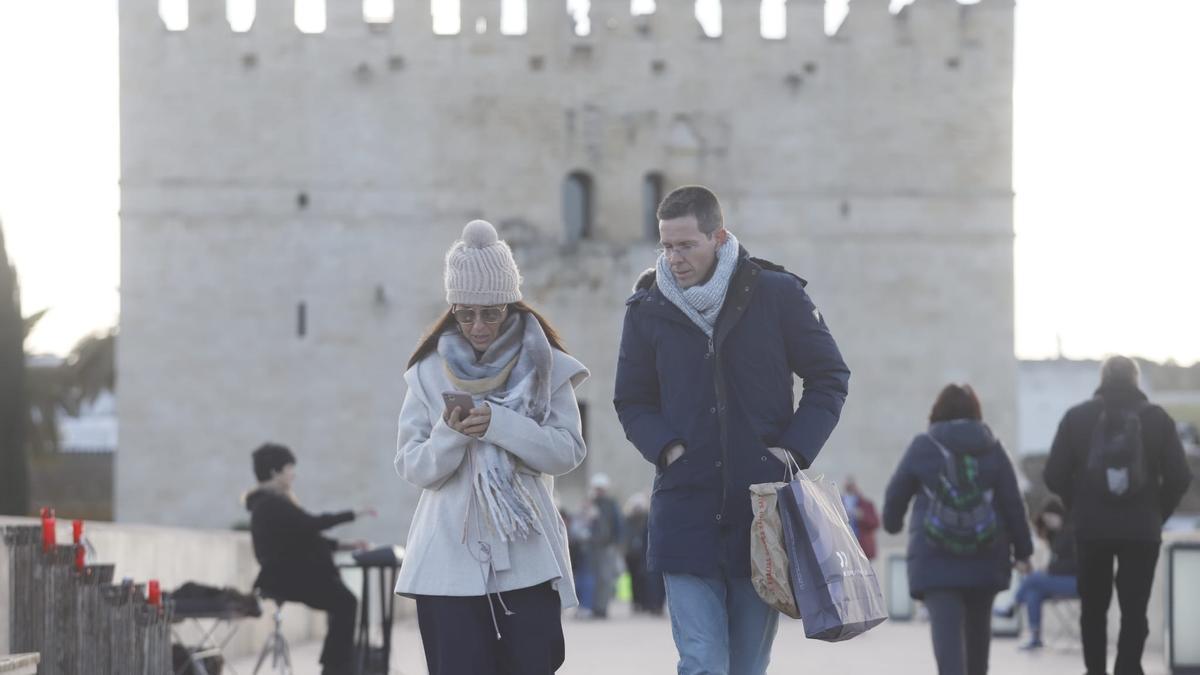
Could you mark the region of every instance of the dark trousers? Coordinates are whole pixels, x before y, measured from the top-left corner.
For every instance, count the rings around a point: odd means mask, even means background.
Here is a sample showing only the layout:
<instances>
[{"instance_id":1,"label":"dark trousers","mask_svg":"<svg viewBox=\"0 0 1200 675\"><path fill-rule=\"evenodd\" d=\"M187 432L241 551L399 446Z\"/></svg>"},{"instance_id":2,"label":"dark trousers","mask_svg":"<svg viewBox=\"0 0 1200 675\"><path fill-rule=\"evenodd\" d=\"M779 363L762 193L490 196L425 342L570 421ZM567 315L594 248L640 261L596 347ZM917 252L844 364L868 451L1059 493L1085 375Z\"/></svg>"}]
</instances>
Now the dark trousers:
<instances>
[{"instance_id":1,"label":"dark trousers","mask_svg":"<svg viewBox=\"0 0 1200 675\"><path fill-rule=\"evenodd\" d=\"M1159 543L1139 541L1078 541L1078 590L1081 602L1081 631L1084 660L1088 675L1102 675L1106 673L1107 651L1107 617L1114 585L1114 560L1117 566L1115 582L1121 616L1114 675L1143 675L1141 661L1149 629L1147 612L1159 551Z\"/></svg>"},{"instance_id":2,"label":"dark trousers","mask_svg":"<svg viewBox=\"0 0 1200 675\"><path fill-rule=\"evenodd\" d=\"M494 593L491 597L500 634L499 639L487 596L416 596L418 622L430 675L551 675L563 664L565 656L559 593L547 582L537 586L502 593L499 600Z\"/></svg>"},{"instance_id":3,"label":"dark trousers","mask_svg":"<svg viewBox=\"0 0 1200 675\"><path fill-rule=\"evenodd\" d=\"M283 595L285 600L298 602L327 613L327 631L320 657L325 673L334 674L349 673L352 666L353 647L357 609L357 599L337 576L331 576L297 588Z\"/></svg>"},{"instance_id":4,"label":"dark trousers","mask_svg":"<svg viewBox=\"0 0 1200 675\"><path fill-rule=\"evenodd\" d=\"M924 602L930 614L932 641L939 675L982 675L987 674L991 633L991 610L995 593L989 590L957 589L940 589L926 592Z\"/></svg>"},{"instance_id":5,"label":"dark trousers","mask_svg":"<svg viewBox=\"0 0 1200 675\"><path fill-rule=\"evenodd\" d=\"M635 610L656 613L661 613L665 602L665 592L664 581L661 573L649 572L646 567L646 561L642 555L626 554L625 558L626 566L630 576L632 600Z\"/></svg>"}]
</instances>

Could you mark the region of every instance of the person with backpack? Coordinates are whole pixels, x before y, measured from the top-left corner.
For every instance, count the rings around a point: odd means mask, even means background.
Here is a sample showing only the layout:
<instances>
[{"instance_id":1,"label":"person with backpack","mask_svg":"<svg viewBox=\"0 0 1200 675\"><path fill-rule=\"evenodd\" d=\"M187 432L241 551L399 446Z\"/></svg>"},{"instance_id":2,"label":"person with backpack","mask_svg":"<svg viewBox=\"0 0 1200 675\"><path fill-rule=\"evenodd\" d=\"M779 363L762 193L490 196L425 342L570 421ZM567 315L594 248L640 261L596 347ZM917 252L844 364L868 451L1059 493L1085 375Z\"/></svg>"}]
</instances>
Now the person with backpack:
<instances>
[{"instance_id":1,"label":"person with backpack","mask_svg":"<svg viewBox=\"0 0 1200 675\"><path fill-rule=\"evenodd\" d=\"M1128 357L1114 356L1105 360L1101 368L1101 383L1093 398L1070 409L1060 422L1044 472L1045 485L1062 499L1074 524L1077 543L1078 587L1081 603L1080 622L1084 661L1088 675L1101 675L1107 672L1107 616L1114 584L1114 560L1120 570L1115 580L1121 616L1114 675L1142 675L1141 660L1148 631L1147 609L1159 553L1162 525L1178 506L1192 478L1174 421L1161 407L1151 404L1138 386L1139 366Z\"/></svg>"},{"instance_id":2,"label":"person with backpack","mask_svg":"<svg viewBox=\"0 0 1200 675\"><path fill-rule=\"evenodd\" d=\"M1029 573L1033 544L1013 466L1000 442L983 422L980 402L970 385L949 384L940 393L931 411L929 429L912 441L887 487L882 519L885 532L900 533L909 504L913 502L909 533L907 570L911 597L923 601L930 614L933 648L940 675L981 675L987 672L991 632L991 610L995 594L1009 587L1013 562L1024 573Z\"/></svg>"}]
</instances>

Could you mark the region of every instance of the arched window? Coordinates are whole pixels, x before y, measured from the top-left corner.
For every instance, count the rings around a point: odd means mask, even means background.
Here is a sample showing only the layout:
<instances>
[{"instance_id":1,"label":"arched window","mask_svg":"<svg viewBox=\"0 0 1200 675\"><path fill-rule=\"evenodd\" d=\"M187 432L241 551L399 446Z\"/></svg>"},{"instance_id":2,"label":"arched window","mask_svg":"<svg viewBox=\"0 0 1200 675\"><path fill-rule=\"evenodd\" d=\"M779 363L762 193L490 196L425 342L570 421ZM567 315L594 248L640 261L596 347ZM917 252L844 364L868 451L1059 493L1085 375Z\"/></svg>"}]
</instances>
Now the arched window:
<instances>
[{"instance_id":1,"label":"arched window","mask_svg":"<svg viewBox=\"0 0 1200 675\"><path fill-rule=\"evenodd\" d=\"M592 233L593 201L593 183L591 178L586 172L576 171L569 174L564 181L562 195L564 224L566 229L566 242L571 243L590 238Z\"/></svg>"},{"instance_id":2,"label":"arched window","mask_svg":"<svg viewBox=\"0 0 1200 675\"><path fill-rule=\"evenodd\" d=\"M663 198L663 177L661 173L652 171L643 176L642 187L643 219L643 234L648 241L658 241L659 235L657 209Z\"/></svg>"}]
</instances>

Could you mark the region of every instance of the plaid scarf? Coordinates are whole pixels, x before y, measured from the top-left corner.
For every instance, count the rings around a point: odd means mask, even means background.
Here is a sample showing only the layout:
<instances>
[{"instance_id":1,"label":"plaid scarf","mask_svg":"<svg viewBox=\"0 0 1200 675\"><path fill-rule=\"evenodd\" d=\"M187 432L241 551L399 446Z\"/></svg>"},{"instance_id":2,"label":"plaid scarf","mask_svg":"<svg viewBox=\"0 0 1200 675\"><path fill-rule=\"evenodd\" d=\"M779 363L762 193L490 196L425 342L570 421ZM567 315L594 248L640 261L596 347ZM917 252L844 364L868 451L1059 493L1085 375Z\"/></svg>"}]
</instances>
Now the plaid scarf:
<instances>
[{"instance_id":1,"label":"plaid scarf","mask_svg":"<svg viewBox=\"0 0 1200 675\"><path fill-rule=\"evenodd\" d=\"M471 394L477 402L481 400L511 409L542 424L548 416L550 397L550 373L553 359L551 346L540 324L533 316L514 313L505 323L496 341L478 359L470 344L457 328L439 337L438 352L444 360L447 374L452 383ZM507 450L482 440L474 440L470 448L475 498L490 527L502 540L525 539L531 534L540 534L539 512L533 497L518 477L518 460Z\"/></svg>"}]
</instances>

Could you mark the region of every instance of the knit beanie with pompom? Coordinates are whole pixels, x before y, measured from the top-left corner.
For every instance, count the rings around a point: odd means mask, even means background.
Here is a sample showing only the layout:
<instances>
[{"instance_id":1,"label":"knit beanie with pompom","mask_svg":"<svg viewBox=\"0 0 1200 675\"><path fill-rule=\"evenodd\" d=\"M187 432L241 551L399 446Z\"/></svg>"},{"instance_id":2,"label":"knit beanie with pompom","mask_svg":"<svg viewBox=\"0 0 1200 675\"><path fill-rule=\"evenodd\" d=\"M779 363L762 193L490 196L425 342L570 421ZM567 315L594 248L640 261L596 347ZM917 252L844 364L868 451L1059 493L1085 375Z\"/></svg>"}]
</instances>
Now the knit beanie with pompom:
<instances>
[{"instance_id":1,"label":"knit beanie with pompom","mask_svg":"<svg viewBox=\"0 0 1200 675\"><path fill-rule=\"evenodd\" d=\"M444 279L447 302L452 305L500 305L518 302L523 299L520 290L521 276L508 245L500 239L494 225L482 220L473 220L466 225L460 239L446 253Z\"/></svg>"}]
</instances>

